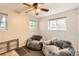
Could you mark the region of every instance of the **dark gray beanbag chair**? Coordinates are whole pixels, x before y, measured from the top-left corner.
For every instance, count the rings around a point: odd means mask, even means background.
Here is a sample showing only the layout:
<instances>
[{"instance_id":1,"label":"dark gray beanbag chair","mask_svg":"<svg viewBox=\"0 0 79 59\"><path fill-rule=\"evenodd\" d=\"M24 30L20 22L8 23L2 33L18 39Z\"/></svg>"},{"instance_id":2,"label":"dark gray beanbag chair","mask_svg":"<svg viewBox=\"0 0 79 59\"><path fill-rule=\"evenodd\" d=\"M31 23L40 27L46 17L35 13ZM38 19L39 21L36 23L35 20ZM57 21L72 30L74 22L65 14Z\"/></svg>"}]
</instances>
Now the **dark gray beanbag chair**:
<instances>
[{"instance_id":1,"label":"dark gray beanbag chair","mask_svg":"<svg viewBox=\"0 0 79 59\"><path fill-rule=\"evenodd\" d=\"M32 50L37 51L42 49L42 43L34 40L32 41L27 42L27 47Z\"/></svg>"},{"instance_id":2,"label":"dark gray beanbag chair","mask_svg":"<svg viewBox=\"0 0 79 59\"><path fill-rule=\"evenodd\" d=\"M31 49L32 50L37 51L42 50L42 41L41 43L42 36L38 35L34 35L28 39L26 43L27 48Z\"/></svg>"},{"instance_id":3,"label":"dark gray beanbag chair","mask_svg":"<svg viewBox=\"0 0 79 59\"><path fill-rule=\"evenodd\" d=\"M71 47L71 43L68 41L56 39L55 38L52 42L53 45L57 46L61 49L69 47Z\"/></svg>"},{"instance_id":4,"label":"dark gray beanbag chair","mask_svg":"<svg viewBox=\"0 0 79 59\"><path fill-rule=\"evenodd\" d=\"M60 49L59 55L62 56L74 56L75 55L75 51L73 47L72 48L72 44L68 41L55 39L56 40L53 40L52 44L59 47ZM63 51L62 52L63 49L67 49Z\"/></svg>"},{"instance_id":5,"label":"dark gray beanbag chair","mask_svg":"<svg viewBox=\"0 0 79 59\"><path fill-rule=\"evenodd\" d=\"M68 41L56 39L52 40L48 43L50 44L44 45L43 50L44 54L48 56L74 56L75 55L75 51L73 47L72 48L72 44ZM56 47L55 48L55 46L56 46ZM57 47L58 47L58 48L57 49Z\"/></svg>"},{"instance_id":6,"label":"dark gray beanbag chair","mask_svg":"<svg viewBox=\"0 0 79 59\"><path fill-rule=\"evenodd\" d=\"M60 51L58 53L59 56L74 56L75 54L75 50L71 47L69 48L60 49Z\"/></svg>"}]
</instances>

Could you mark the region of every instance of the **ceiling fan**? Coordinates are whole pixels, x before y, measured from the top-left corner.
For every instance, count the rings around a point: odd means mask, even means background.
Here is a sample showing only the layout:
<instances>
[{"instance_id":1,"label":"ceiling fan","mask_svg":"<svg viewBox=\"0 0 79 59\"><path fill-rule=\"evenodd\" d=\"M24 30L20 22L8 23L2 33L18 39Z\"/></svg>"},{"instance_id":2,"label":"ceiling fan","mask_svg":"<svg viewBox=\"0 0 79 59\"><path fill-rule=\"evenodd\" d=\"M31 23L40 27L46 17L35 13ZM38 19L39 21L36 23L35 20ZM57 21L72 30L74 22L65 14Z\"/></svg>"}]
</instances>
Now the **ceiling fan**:
<instances>
[{"instance_id":1,"label":"ceiling fan","mask_svg":"<svg viewBox=\"0 0 79 59\"><path fill-rule=\"evenodd\" d=\"M34 11L37 16L39 12L40 11L48 12L49 10L50 9L42 8L41 5L45 3L34 3L31 5L27 3L24 3L22 4L29 7L28 11L25 12L27 13L31 11Z\"/></svg>"}]
</instances>

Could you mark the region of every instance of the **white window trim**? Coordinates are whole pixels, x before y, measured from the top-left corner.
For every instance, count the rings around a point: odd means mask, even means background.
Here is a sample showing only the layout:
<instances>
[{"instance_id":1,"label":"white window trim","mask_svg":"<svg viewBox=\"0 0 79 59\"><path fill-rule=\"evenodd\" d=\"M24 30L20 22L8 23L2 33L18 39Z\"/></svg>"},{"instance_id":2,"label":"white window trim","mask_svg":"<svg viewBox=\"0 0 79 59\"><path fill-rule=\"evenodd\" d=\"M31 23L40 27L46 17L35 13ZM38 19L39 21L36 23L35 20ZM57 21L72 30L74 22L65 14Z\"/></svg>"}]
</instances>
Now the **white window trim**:
<instances>
[{"instance_id":1,"label":"white window trim","mask_svg":"<svg viewBox=\"0 0 79 59\"><path fill-rule=\"evenodd\" d=\"M8 29L8 14L2 13L0 11L0 14L5 15L6 15L7 19L6 17L6 28L5 29L0 27L0 31L7 31Z\"/></svg>"},{"instance_id":2,"label":"white window trim","mask_svg":"<svg viewBox=\"0 0 79 59\"><path fill-rule=\"evenodd\" d=\"M36 30L36 27L32 29L30 26L30 23L29 25L29 29L32 31ZM36 21L34 20L30 20L28 21L32 21L36 23Z\"/></svg>"},{"instance_id":3,"label":"white window trim","mask_svg":"<svg viewBox=\"0 0 79 59\"><path fill-rule=\"evenodd\" d=\"M67 18L68 17L59 17L61 18L57 18L48 20L48 30L57 31L67 31L67 20L66 22ZM50 21L54 21L55 19L56 23L57 26L57 19L58 20L63 19L66 18L65 22L66 24L66 28L64 29L58 30L60 29L54 29L56 30L50 29ZM58 28L59 27L57 27L57 28Z\"/></svg>"}]
</instances>

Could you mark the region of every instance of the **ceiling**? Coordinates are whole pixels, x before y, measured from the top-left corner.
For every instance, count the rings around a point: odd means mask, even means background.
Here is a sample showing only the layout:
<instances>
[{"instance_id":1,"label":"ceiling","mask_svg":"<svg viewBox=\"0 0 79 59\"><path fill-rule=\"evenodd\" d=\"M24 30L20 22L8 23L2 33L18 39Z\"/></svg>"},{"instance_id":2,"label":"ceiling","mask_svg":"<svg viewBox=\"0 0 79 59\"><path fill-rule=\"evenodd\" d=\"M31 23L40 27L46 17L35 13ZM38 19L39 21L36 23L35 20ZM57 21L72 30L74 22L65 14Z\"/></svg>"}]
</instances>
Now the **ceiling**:
<instances>
[{"instance_id":1,"label":"ceiling","mask_svg":"<svg viewBox=\"0 0 79 59\"><path fill-rule=\"evenodd\" d=\"M58 13L66 11L71 9L78 8L79 7L79 3L44 3L42 6L42 7L50 9L49 10L49 12L44 12L40 11L38 16L37 16L32 12L27 13L27 15L34 17L41 17L48 16L49 15ZM12 9L16 11L21 13L25 11L30 7L26 6L22 5L24 4L18 3L0 3L0 5L2 5Z\"/></svg>"}]
</instances>

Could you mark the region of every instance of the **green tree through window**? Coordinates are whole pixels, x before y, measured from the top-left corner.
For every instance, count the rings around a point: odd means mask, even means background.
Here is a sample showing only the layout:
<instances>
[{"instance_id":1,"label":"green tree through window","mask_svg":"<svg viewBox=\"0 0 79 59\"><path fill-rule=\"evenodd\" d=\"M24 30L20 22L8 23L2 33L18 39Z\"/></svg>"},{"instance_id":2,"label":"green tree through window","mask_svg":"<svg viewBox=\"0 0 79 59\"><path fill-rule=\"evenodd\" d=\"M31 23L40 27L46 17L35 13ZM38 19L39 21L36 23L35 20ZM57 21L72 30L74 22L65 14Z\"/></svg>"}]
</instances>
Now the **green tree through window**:
<instances>
[{"instance_id":1,"label":"green tree through window","mask_svg":"<svg viewBox=\"0 0 79 59\"><path fill-rule=\"evenodd\" d=\"M34 20L30 20L29 22L29 26L30 30L35 30L36 26L36 21Z\"/></svg>"}]
</instances>

